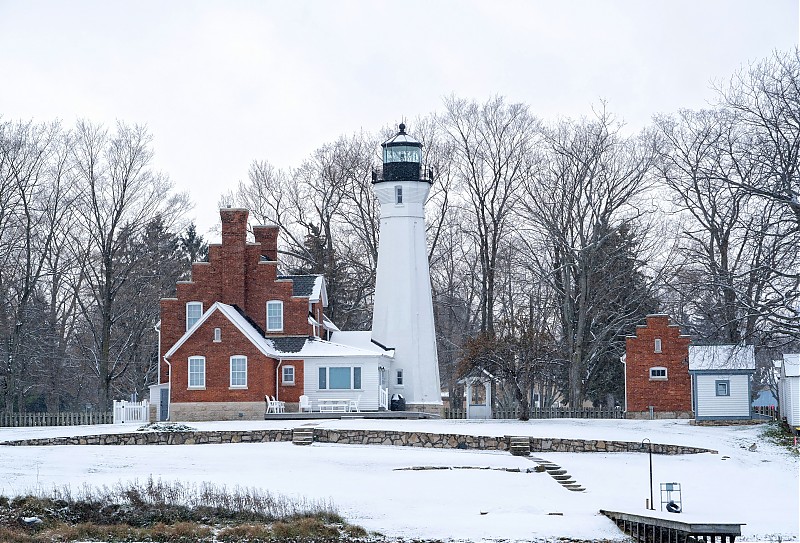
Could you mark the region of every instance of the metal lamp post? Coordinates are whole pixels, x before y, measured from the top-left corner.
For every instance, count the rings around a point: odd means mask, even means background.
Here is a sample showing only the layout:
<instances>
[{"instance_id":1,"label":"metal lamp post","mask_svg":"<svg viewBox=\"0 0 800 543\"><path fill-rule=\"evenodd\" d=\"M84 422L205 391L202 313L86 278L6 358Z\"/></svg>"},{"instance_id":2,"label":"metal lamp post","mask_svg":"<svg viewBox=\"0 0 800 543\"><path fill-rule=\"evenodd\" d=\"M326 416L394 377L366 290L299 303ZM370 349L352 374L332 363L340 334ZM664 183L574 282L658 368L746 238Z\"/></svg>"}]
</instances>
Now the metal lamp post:
<instances>
[{"instance_id":1,"label":"metal lamp post","mask_svg":"<svg viewBox=\"0 0 800 543\"><path fill-rule=\"evenodd\" d=\"M646 440L648 446L649 464L649 479L650 499L649 503L650 505L649 509L654 511L653 490L653 478L652 455L652 444L649 438L645 438L641 441L643 446Z\"/></svg>"}]
</instances>

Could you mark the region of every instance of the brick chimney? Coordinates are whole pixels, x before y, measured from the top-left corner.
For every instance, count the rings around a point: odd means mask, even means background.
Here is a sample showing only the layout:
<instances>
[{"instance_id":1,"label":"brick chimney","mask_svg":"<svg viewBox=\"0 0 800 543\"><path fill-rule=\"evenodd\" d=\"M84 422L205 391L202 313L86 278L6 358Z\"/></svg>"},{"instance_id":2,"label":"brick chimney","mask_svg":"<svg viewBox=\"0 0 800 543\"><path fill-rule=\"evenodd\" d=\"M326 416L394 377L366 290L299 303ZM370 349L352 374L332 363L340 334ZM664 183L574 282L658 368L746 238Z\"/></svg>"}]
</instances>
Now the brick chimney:
<instances>
[{"instance_id":1,"label":"brick chimney","mask_svg":"<svg viewBox=\"0 0 800 543\"><path fill-rule=\"evenodd\" d=\"M277 261L277 250L279 231L279 225L259 225L253 227L253 231L256 243L261 244L261 254L269 260L272 261Z\"/></svg>"},{"instance_id":2,"label":"brick chimney","mask_svg":"<svg viewBox=\"0 0 800 543\"><path fill-rule=\"evenodd\" d=\"M222 302L228 304L235 305L245 308L245 252L247 229L248 209L222 208L220 213L222 228L222 244L221 255L223 264L222 281Z\"/></svg>"}]
</instances>

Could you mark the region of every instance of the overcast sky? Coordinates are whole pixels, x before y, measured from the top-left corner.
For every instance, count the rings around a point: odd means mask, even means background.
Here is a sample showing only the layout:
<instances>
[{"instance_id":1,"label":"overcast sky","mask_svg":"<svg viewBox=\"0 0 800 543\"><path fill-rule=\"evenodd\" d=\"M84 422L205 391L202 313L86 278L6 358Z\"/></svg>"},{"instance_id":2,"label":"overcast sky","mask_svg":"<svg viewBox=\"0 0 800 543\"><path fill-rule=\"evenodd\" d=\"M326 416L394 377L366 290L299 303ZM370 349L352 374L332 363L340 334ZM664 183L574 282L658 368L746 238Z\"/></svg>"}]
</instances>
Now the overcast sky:
<instances>
[{"instance_id":1,"label":"overcast sky","mask_svg":"<svg viewBox=\"0 0 800 543\"><path fill-rule=\"evenodd\" d=\"M0 0L0 116L5 119L61 120L68 125L80 118L111 124L116 120L147 125L153 136L157 168L168 174L179 190L187 190L196 205L193 215L202 233L218 222L218 197L244 179L253 159L265 159L280 167L296 166L317 147L361 128L371 131L441 109L443 97L452 94L481 101L499 93L514 102L526 102L539 117L586 115L601 98L632 127L642 127L654 113L701 107L713 97L709 82L727 78L741 66L798 44L798 0L541 0L270 1L52 1Z\"/></svg>"}]
</instances>

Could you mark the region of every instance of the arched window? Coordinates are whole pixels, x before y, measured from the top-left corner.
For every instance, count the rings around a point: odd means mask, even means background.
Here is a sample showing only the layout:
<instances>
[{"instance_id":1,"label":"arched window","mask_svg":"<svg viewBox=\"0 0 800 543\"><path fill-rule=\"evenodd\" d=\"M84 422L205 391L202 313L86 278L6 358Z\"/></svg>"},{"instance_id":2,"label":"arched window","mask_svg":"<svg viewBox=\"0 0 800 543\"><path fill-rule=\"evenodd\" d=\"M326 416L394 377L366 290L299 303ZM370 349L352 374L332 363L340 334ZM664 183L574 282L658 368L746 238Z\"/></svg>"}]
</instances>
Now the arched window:
<instances>
[{"instance_id":1,"label":"arched window","mask_svg":"<svg viewBox=\"0 0 800 543\"><path fill-rule=\"evenodd\" d=\"M283 331L283 301L272 300L274 301L268 301L266 310L267 314L267 331Z\"/></svg>"}]
</instances>

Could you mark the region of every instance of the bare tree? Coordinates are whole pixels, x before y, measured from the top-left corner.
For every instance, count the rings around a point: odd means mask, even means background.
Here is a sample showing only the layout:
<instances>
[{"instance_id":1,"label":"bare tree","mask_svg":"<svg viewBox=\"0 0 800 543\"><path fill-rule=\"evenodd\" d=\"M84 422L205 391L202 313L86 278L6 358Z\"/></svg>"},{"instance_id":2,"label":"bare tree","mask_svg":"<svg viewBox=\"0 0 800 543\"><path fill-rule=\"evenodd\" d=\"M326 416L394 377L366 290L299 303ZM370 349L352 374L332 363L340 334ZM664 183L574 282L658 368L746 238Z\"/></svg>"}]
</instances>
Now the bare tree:
<instances>
[{"instance_id":1,"label":"bare tree","mask_svg":"<svg viewBox=\"0 0 800 543\"><path fill-rule=\"evenodd\" d=\"M624 303L619 299L629 286L627 272L615 266L615 262L627 248L615 241L624 229L635 230L642 212L633 204L648 186L648 179L656 159L654 139L648 134L625 138L619 134L620 125L603 109L594 120L577 122L564 121L544 132L545 147L542 160L535 172L532 182L525 185L527 194L524 203L531 229L526 253L541 280L554 290L558 308L561 348L568 367L568 396L571 407L580 407L585 397L589 368L607 354L613 340L632 328L642 315L643 307L633 299ZM613 313L605 312L605 306L613 303L618 309Z\"/></svg>"},{"instance_id":2,"label":"bare tree","mask_svg":"<svg viewBox=\"0 0 800 543\"><path fill-rule=\"evenodd\" d=\"M456 180L464 186L464 207L471 215L469 230L477 245L480 266L481 292L479 309L481 317L480 331L494 334L495 284L497 259L503 240L514 230L511 218L521 194L520 187L527 181L529 161L537 125L537 121L523 104L506 104L504 98L496 97L483 104L452 97L445 100L446 111L441 118L442 125L455 144Z\"/></svg>"},{"instance_id":3,"label":"bare tree","mask_svg":"<svg viewBox=\"0 0 800 543\"><path fill-rule=\"evenodd\" d=\"M133 262L122 257L128 238L139 235L156 214L168 218L170 226L180 219L188 207L185 195L171 195L171 184L165 176L152 170L151 137L145 127L118 123L114 131L82 121L76 126L74 156L77 179L83 193L79 211L84 241L89 250L89 260L84 269L85 296L80 299L89 340L83 347L90 360L90 367L99 380L98 397L101 408L108 408L113 382L126 371L125 343L114 345L114 329L124 308L120 307L119 294L131 278Z\"/></svg>"}]
</instances>

